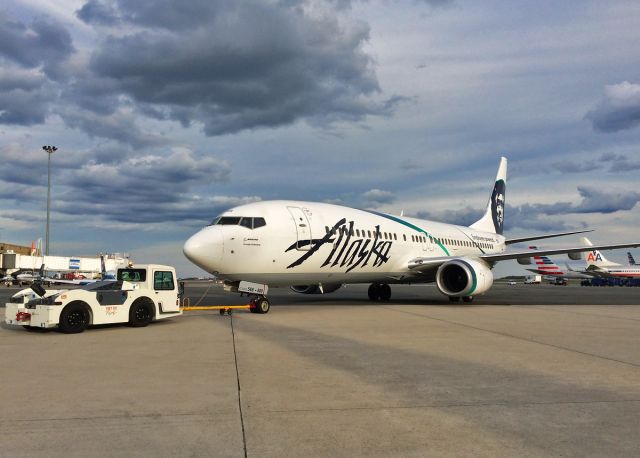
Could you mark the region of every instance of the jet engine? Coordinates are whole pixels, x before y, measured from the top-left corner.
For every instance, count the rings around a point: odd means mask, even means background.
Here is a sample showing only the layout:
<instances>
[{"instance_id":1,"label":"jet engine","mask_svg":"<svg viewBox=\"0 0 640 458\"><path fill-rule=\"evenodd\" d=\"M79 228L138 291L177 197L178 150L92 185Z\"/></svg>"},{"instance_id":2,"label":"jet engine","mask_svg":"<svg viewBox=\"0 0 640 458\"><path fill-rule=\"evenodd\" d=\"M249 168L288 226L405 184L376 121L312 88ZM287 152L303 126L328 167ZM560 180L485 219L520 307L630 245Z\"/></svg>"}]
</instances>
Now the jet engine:
<instances>
[{"instance_id":1,"label":"jet engine","mask_svg":"<svg viewBox=\"0 0 640 458\"><path fill-rule=\"evenodd\" d=\"M523 258L516 258L518 264L523 265L531 265L531 257L527 257Z\"/></svg>"},{"instance_id":2,"label":"jet engine","mask_svg":"<svg viewBox=\"0 0 640 458\"><path fill-rule=\"evenodd\" d=\"M324 294L333 292L340 288L343 284L317 284L313 285L297 285L291 286L291 290L298 293L305 294Z\"/></svg>"},{"instance_id":3,"label":"jet engine","mask_svg":"<svg viewBox=\"0 0 640 458\"><path fill-rule=\"evenodd\" d=\"M481 294L487 291L493 285L493 274L487 265L480 261L461 258L446 262L440 266L436 274L436 280L439 290L444 294L451 297L471 296Z\"/></svg>"}]
</instances>

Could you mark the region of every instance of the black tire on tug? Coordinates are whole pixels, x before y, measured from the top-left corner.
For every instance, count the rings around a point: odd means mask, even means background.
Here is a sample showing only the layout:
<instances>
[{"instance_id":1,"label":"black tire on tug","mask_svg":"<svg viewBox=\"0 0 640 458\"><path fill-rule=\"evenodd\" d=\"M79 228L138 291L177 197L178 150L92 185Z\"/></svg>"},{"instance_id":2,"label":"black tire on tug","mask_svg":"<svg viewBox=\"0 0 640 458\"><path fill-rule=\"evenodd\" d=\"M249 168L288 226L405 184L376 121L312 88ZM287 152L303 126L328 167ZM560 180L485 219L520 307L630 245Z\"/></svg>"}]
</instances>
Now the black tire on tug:
<instances>
[{"instance_id":1,"label":"black tire on tug","mask_svg":"<svg viewBox=\"0 0 640 458\"><path fill-rule=\"evenodd\" d=\"M89 323L89 314L84 304L79 302L72 302L65 307L60 315L59 328L61 332L69 334L80 333L85 330Z\"/></svg>"},{"instance_id":2,"label":"black tire on tug","mask_svg":"<svg viewBox=\"0 0 640 458\"><path fill-rule=\"evenodd\" d=\"M256 302L255 313L264 314L268 313L270 309L270 303L267 298L263 297L256 300Z\"/></svg>"},{"instance_id":3,"label":"black tire on tug","mask_svg":"<svg viewBox=\"0 0 640 458\"><path fill-rule=\"evenodd\" d=\"M391 289L389 285L387 284L380 284L379 287L379 300L385 302L389 301L391 297Z\"/></svg>"},{"instance_id":4,"label":"black tire on tug","mask_svg":"<svg viewBox=\"0 0 640 458\"><path fill-rule=\"evenodd\" d=\"M137 299L132 305L129 312L129 320L128 324L132 327L145 327L151 322L153 318L153 314L151 309L148 303L143 299Z\"/></svg>"},{"instance_id":5,"label":"black tire on tug","mask_svg":"<svg viewBox=\"0 0 640 458\"><path fill-rule=\"evenodd\" d=\"M465 296L462 298L464 302L468 302L469 303L473 301L473 296Z\"/></svg>"},{"instance_id":6,"label":"black tire on tug","mask_svg":"<svg viewBox=\"0 0 640 458\"><path fill-rule=\"evenodd\" d=\"M368 291L368 296L370 301L378 301L380 297L380 289L379 284L375 283L373 283L369 286Z\"/></svg>"}]
</instances>

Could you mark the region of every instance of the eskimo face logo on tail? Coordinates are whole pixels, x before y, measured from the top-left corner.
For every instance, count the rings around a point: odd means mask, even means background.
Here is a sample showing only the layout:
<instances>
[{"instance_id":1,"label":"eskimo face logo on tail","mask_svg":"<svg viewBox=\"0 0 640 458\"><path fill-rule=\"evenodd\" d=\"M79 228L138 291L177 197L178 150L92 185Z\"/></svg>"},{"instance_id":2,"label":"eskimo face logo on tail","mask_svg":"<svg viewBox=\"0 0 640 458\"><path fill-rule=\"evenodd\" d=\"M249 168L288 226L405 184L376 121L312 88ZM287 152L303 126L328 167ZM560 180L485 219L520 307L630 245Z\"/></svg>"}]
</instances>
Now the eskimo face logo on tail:
<instances>
[{"instance_id":1,"label":"eskimo face logo on tail","mask_svg":"<svg viewBox=\"0 0 640 458\"><path fill-rule=\"evenodd\" d=\"M347 224L344 218L337 222L323 238L304 241L298 241L289 246L285 252L310 244L311 248L305 254L289 265L287 269L293 268L302 264L319 251L322 246L328 243L333 244L333 248L320 267L334 266L346 267L347 273L356 268L362 268L370 264L374 267L378 267L388 262L392 241L379 240L381 235L379 226L375 226L373 239L362 237L356 237L353 227L355 222L351 221Z\"/></svg>"},{"instance_id":2,"label":"eskimo face logo on tail","mask_svg":"<svg viewBox=\"0 0 640 458\"><path fill-rule=\"evenodd\" d=\"M506 189L505 182L502 180L497 180L491 198L491 213L496 234L503 234L504 216L505 197Z\"/></svg>"}]
</instances>

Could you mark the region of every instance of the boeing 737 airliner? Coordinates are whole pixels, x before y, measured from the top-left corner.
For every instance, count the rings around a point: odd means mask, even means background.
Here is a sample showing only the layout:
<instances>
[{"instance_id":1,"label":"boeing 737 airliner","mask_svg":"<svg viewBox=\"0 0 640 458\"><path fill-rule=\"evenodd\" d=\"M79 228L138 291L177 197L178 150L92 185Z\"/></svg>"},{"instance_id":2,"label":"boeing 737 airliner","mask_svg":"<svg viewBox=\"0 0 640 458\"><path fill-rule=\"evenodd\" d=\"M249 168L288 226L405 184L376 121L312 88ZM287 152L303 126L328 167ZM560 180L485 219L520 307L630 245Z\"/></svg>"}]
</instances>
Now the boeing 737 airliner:
<instances>
[{"instance_id":1,"label":"boeing 737 airliner","mask_svg":"<svg viewBox=\"0 0 640 458\"><path fill-rule=\"evenodd\" d=\"M228 210L185 242L183 252L189 260L206 271L225 281L228 290L257 292L253 311L264 314L270 307L265 295L269 286L289 286L298 293L328 293L336 290L343 284L370 283L368 294L371 300L389 300L391 296L390 284L435 282L439 290L453 301L461 299L468 302L476 295L486 292L493 284L492 268L496 262L510 259L529 258L535 255L549 255L640 246L640 242L632 243L531 251L505 252L507 246L514 243L572 234L586 231L542 235L508 240L503 235L507 158L501 158L494 186L484 216L469 227L448 224L323 203L295 201L264 201L236 207ZM261 284L243 290L242 282Z\"/></svg>"}]
</instances>

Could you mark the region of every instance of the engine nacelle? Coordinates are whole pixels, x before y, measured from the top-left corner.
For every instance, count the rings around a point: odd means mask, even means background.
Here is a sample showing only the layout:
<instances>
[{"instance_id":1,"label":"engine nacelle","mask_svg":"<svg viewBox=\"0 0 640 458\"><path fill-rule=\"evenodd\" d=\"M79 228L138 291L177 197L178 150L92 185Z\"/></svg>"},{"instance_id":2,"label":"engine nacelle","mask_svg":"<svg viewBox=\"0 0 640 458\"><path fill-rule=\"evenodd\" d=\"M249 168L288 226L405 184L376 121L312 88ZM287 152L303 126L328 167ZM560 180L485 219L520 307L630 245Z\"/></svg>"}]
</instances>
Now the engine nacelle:
<instances>
[{"instance_id":1,"label":"engine nacelle","mask_svg":"<svg viewBox=\"0 0 640 458\"><path fill-rule=\"evenodd\" d=\"M584 253L582 252L567 252L569 259L574 260L582 260L584 257Z\"/></svg>"},{"instance_id":2,"label":"engine nacelle","mask_svg":"<svg viewBox=\"0 0 640 458\"><path fill-rule=\"evenodd\" d=\"M291 286L291 290L298 293L305 294L325 294L333 292L340 288L343 284L316 284L312 285L297 285Z\"/></svg>"},{"instance_id":3,"label":"engine nacelle","mask_svg":"<svg viewBox=\"0 0 640 458\"><path fill-rule=\"evenodd\" d=\"M493 274L487 265L479 261L464 259L456 259L443 263L439 268L436 275L437 286L442 293L448 296L456 297L477 295L485 292L493 285Z\"/></svg>"},{"instance_id":4,"label":"engine nacelle","mask_svg":"<svg viewBox=\"0 0 640 458\"><path fill-rule=\"evenodd\" d=\"M516 258L518 264L523 265L531 265L531 257L526 257L522 258Z\"/></svg>"}]
</instances>

